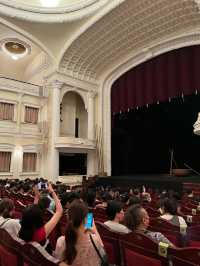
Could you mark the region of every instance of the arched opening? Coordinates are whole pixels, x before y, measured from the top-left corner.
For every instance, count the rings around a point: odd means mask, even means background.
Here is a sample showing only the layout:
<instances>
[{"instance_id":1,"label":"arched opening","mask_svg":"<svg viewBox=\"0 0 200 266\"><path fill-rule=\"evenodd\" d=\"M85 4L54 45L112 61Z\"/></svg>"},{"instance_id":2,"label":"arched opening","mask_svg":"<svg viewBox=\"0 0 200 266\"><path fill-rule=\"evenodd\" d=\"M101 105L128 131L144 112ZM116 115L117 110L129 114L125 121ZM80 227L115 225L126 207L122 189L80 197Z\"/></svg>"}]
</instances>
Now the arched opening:
<instances>
[{"instance_id":1,"label":"arched opening","mask_svg":"<svg viewBox=\"0 0 200 266\"><path fill-rule=\"evenodd\" d=\"M84 103L80 95L75 92L70 91L65 94L62 100L60 107L60 135L62 136L66 136L80 138L87 138L88 118L87 111L86 111Z\"/></svg>"},{"instance_id":2,"label":"arched opening","mask_svg":"<svg viewBox=\"0 0 200 266\"><path fill-rule=\"evenodd\" d=\"M179 168L183 168L186 163L197 170L199 170L198 156L196 155L200 147L200 140L193 133L193 125L196 120L200 105L200 99L199 95L200 88L199 67L200 45L177 49L158 56L130 70L122 76L113 84L111 94L112 128L112 174L117 175L141 173L164 173L169 172L170 162L170 151L174 150L175 160ZM174 168L176 166L174 161Z\"/></svg>"}]
</instances>

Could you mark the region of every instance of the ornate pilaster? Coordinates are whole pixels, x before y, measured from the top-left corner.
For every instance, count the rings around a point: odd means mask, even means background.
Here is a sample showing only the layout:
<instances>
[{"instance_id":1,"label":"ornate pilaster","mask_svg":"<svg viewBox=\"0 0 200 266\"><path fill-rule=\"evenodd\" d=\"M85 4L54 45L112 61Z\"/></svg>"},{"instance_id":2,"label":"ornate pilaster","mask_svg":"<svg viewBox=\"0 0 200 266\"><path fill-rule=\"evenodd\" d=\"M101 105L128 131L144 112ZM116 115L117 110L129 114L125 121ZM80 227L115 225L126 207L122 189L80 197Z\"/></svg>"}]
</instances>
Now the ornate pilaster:
<instances>
[{"instance_id":1,"label":"ornate pilaster","mask_svg":"<svg viewBox=\"0 0 200 266\"><path fill-rule=\"evenodd\" d=\"M94 92L89 92L88 95L88 139L93 140L94 140L95 136L95 129L94 127L95 123L94 119L95 121L95 112L94 103L96 95L96 93Z\"/></svg>"},{"instance_id":2,"label":"ornate pilaster","mask_svg":"<svg viewBox=\"0 0 200 266\"><path fill-rule=\"evenodd\" d=\"M48 109L49 109L50 117L50 121L49 121L51 125L49 135L49 144L48 159L48 163L47 167L48 171L48 178L52 180L53 181L57 180L57 179L59 175L59 153L57 149L55 147L55 141L56 137L58 137L60 133L60 91L63 85L63 83L57 80L53 80L50 85L51 91L50 93L51 97L50 105Z\"/></svg>"}]
</instances>

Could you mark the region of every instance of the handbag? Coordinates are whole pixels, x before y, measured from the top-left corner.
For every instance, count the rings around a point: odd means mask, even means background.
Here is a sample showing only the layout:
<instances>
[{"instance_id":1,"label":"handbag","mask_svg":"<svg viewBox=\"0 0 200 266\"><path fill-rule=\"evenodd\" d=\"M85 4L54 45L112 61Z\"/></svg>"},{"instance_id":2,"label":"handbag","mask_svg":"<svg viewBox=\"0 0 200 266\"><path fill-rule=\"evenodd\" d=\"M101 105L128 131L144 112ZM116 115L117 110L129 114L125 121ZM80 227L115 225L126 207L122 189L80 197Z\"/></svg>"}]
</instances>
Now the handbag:
<instances>
[{"instance_id":1,"label":"handbag","mask_svg":"<svg viewBox=\"0 0 200 266\"><path fill-rule=\"evenodd\" d=\"M101 266L109 266L108 259L106 253L104 253L106 254L102 256L100 253L100 252L95 244L95 243L91 235L90 236L91 241L93 245L93 246L95 249L101 261Z\"/></svg>"}]
</instances>

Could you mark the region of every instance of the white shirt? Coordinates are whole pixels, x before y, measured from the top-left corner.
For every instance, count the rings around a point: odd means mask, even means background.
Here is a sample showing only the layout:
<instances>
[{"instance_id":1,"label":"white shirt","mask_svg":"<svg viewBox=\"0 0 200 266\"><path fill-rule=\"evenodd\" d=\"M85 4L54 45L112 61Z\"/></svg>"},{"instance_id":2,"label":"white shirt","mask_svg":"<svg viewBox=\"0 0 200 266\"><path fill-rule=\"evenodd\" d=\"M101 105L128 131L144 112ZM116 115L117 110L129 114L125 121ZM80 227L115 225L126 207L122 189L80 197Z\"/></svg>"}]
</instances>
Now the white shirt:
<instances>
[{"instance_id":1,"label":"white shirt","mask_svg":"<svg viewBox=\"0 0 200 266\"><path fill-rule=\"evenodd\" d=\"M180 226L188 227L187 226L187 225L183 217L179 216L178 217ZM159 217L161 217L161 218L168 221L172 219L173 217L173 215L169 214L165 214Z\"/></svg>"},{"instance_id":2,"label":"white shirt","mask_svg":"<svg viewBox=\"0 0 200 266\"><path fill-rule=\"evenodd\" d=\"M131 232L127 227L119 223L109 220L103 223L113 231L121 233L127 233Z\"/></svg>"},{"instance_id":3,"label":"white shirt","mask_svg":"<svg viewBox=\"0 0 200 266\"><path fill-rule=\"evenodd\" d=\"M19 230L20 230L21 226L19 222L19 220L15 219L7 218L3 218L1 215L0 218L0 228L5 229L9 234L14 236L18 236Z\"/></svg>"}]
</instances>

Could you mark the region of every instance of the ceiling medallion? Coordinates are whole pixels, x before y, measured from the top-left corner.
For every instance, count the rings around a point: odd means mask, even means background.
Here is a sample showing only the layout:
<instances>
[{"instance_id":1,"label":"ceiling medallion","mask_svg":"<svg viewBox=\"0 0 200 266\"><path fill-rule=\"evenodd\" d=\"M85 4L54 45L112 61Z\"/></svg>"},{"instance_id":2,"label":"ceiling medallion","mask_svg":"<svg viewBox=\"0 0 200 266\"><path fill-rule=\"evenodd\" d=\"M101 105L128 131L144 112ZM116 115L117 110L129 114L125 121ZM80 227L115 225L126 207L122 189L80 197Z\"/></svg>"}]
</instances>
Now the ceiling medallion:
<instances>
[{"instance_id":1,"label":"ceiling medallion","mask_svg":"<svg viewBox=\"0 0 200 266\"><path fill-rule=\"evenodd\" d=\"M90 15L98 9L103 6L107 3L109 3L109 0L34 0L30 1L24 0L0 0L0 14L7 15L7 16L16 17L25 20L36 22L54 23L58 22L73 21Z\"/></svg>"},{"instance_id":2,"label":"ceiling medallion","mask_svg":"<svg viewBox=\"0 0 200 266\"><path fill-rule=\"evenodd\" d=\"M20 59L24 57L29 54L30 54L31 50L31 49L30 45L29 45L23 41L20 40L15 38L8 38L0 41L0 45L2 50L3 51L13 59L16 60Z\"/></svg>"}]
</instances>

